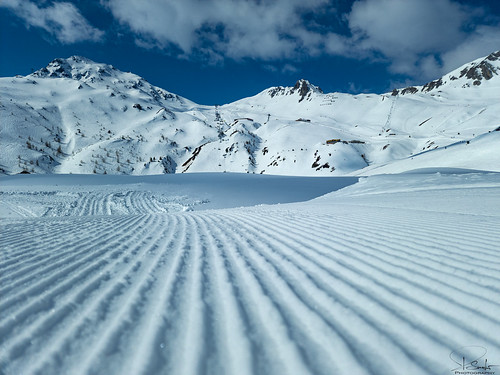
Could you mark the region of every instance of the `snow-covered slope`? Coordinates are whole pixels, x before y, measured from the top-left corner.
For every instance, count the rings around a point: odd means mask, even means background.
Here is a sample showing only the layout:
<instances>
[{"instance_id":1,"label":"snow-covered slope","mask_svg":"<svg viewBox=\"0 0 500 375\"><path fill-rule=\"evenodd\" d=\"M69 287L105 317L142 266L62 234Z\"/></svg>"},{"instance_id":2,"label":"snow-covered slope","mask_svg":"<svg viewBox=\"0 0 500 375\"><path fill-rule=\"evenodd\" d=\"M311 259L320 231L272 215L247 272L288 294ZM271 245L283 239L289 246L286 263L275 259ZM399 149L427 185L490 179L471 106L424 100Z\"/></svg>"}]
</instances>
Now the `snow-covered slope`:
<instances>
[{"instance_id":1,"label":"snow-covered slope","mask_svg":"<svg viewBox=\"0 0 500 375\"><path fill-rule=\"evenodd\" d=\"M350 173L374 173L407 170L418 166L446 166L500 171L496 149L497 137L487 135L500 127L500 51L483 58L476 60L424 86L406 88L382 95L327 93L305 80L298 81L295 86L270 88L254 96L221 106L202 106L152 85L136 75L119 71L108 65L95 63L82 57L55 60L46 67L28 76L0 79L0 145L2 149L0 164L1 171L11 174L23 171L41 173L152 174L187 172L239 172L296 175L342 175ZM413 162L421 152L428 152L426 158L418 157L419 163ZM395 162L399 163L393 168L377 168ZM471 147L450 147L461 142Z\"/></svg>"},{"instance_id":2,"label":"snow-covered slope","mask_svg":"<svg viewBox=\"0 0 500 375\"><path fill-rule=\"evenodd\" d=\"M495 372L500 364L500 255L500 173L370 176L359 183L308 202L236 208L248 201L229 194L230 209L185 212L186 207L204 208L206 195L223 198L220 188L233 193L245 185L255 204L272 196L275 203L311 198L329 184L331 190L339 186L334 178L309 179L251 175L103 176L1 176L1 207L10 207L13 215L0 221L0 373L5 374L113 374L380 375L441 375L465 369L467 373L483 373L478 365ZM272 187L277 183L288 185L288 189ZM252 190L255 186L264 187L259 193Z\"/></svg>"},{"instance_id":3,"label":"snow-covered slope","mask_svg":"<svg viewBox=\"0 0 500 375\"><path fill-rule=\"evenodd\" d=\"M3 169L10 173L24 170L37 172L74 173L168 173L176 170L176 160L187 158L191 150L199 145L205 137L217 138L217 132L203 120L202 107L193 110L195 105L190 101L153 86L135 74L119 72L109 65L97 64L81 57L73 57L66 60L56 58L49 66L26 77L2 78L1 109L2 125L0 134L3 152L0 164Z\"/></svg>"}]
</instances>

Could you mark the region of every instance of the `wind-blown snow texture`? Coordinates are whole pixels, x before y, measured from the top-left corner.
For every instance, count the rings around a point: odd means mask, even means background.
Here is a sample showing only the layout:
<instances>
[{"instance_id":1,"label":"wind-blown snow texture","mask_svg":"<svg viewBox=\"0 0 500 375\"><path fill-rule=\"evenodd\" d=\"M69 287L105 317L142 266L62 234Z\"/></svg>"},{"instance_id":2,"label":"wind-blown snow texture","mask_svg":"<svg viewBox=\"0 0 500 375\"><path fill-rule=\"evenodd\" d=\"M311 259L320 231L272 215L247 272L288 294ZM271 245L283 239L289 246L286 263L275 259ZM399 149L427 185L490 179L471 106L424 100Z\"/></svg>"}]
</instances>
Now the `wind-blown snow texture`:
<instances>
[{"instance_id":1,"label":"wind-blown snow texture","mask_svg":"<svg viewBox=\"0 0 500 375\"><path fill-rule=\"evenodd\" d=\"M3 374L368 374L445 374L460 366L450 359L451 352L466 346L485 347L489 365L500 365L500 252L500 175L491 173L446 174L442 172L368 177L353 185L307 202L237 208L242 197L229 197L232 208L205 211L208 179L227 178L218 186L248 185L255 180L272 190L276 180L255 176L179 175L175 181L148 177L128 177L128 181L109 176L86 180L78 176L18 176L1 178L2 204L0 280L0 368ZM290 200L308 199L324 193L298 178L285 181L290 188L274 196L274 203L284 202L295 187L311 186ZM330 191L355 181L328 178ZM214 186L215 208L224 199ZM57 205L61 201L75 204Z\"/></svg>"},{"instance_id":2,"label":"wind-blown snow texture","mask_svg":"<svg viewBox=\"0 0 500 375\"><path fill-rule=\"evenodd\" d=\"M28 76L0 79L0 172L15 174L23 171L33 173L157 174L185 172L231 172L291 175L332 175L393 173L412 169L444 166L451 167L500 171L500 156L498 152L500 121L500 51L470 63L422 87L410 87L381 95L369 94L352 95L339 93L326 93L303 79L293 87L275 87L233 103L217 106L203 106L156 87L134 74L121 72L108 65L95 63L82 57L55 60L46 67ZM446 160L444 165L435 160Z\"/></svg>"}]
</instances>

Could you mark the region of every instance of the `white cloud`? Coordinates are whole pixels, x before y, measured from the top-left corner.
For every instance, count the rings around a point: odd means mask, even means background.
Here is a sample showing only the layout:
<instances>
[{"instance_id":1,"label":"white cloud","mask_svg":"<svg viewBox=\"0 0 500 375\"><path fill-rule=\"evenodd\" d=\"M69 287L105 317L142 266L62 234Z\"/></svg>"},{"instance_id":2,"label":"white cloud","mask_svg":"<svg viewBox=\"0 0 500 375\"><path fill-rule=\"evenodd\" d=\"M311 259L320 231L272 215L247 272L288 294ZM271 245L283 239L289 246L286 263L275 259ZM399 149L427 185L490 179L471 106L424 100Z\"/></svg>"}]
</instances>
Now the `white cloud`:
<instances>
[{"instance_id":1,"label":"white cloud","mask_svg":"<svg viewBox=\"0 0 500 375\"><path fill-rule=\"evenodd\" d=\"M248 58L275 65L278 61L283 64L321 56L339 56L387 63L389 72L423 81L436 78L462 64L499 48L500 27L487 25L495 23L495 16L487 16L483 8L466 6L456 0L355 0L348 14L340 14L336 6L341 0L100 0L116 20L135 36L137 45L146 48L159 48L185 59L201 58L210 63L219 63L226 59L239 60ZM90 24L70 1L40 0L0 0L0 6L9 8L26 22L27 26L43 28L64 44L86 40L98 41L104 33ZM282 71L292 73L294 69L286 69Z\"/></svg>"},{"instance_id":2,"label":"white cloud","mask_svg":"<svg viewBox=\"0 0 500 375\"><path fill-rule=\"evenodd\" d=\"M350 39L344 36L334 33L330 32L325 35L324 40L324 49L327 54L336 55L349 56L358 54L355 50Z\"/></svg>"},{"instance_id":3,"label":"white cloud","mask_svg":"<svg viewBox=\"0 0 500 375\"><path fill-rule=\"evenodd\" d=\"M390 68L394 73L414 75L424 75L426 79L430 77L437 72L439 66L435 64L431 55L445 51L459 43L465 36L462 27L467 18L466 10L458 4L448 0L361 0L354 3L349 18L349 23L357 49L367 52L372 51L382 53L391 63Z\"/></svg>"},{"instance_id":4,"label":"white cloud","mask_svg":"<svg viewBox=\"0 0 500 375\"><path fill-rule=\"evenodd\" d=\"M8 8L25 21L28 27L36 27L41 28L52 35L62 43L71 43L88 40L95 41L100 40L104 33L100 30L90 25L73 4L66 2L54 2L45 7L41 7L35 2L27 0L1 0L0 6Z\"/></svg>"},{"instance_id":5,"label":"white cloud","mask_svg":"<svg viewBox=\"0 0 500 375\"><path fill-rule=\"evenodd\" d=\"M468 62L480 57L486 56L495 51L500 49L500 26L483 26L478 27L471 33L458 45L442 54L442 69L443 73L449 72Z\"/></svg>"},{"instance_id":6,"label":"white cloud","mask_svg":"<svg viewBox=\"0 0 500 375\"><path fill-rule=\"evenodd\" d=\"M393 73L405 75L421 80L434 79L458 66L499 48L499 29L482 25L480 17L484 16L484 12L480 7L472 8L451 0L357 0L353 5L352 10L348 17L349 26L351 30L354 53L361 57L380 55L389 63L389 70Z\"/></svg>"},{"instance_id":7,"label":"white cloud","mask_svg":"<svg viewBox=\"0 0 500 375\"><path fill-rule=\"evenodd\" d=\"M294 74L299 72L299 69L296 67L290 64L285 64L282 69L281 72L284 74Z\"/></svg>"},{"instance_id":8,"label":"white cloud","mask_svg":"<svg viewBox=\"0 0 500 375\"><path fill-rule=\"evenodd\" d=\"M363 0L354 3L349 18L349 25L363 47L376 49L389 56L405 53L438 52L459 41L464 36L461 27L466 18L465 11L456 3L446 0Z\"/></svg>"},{"instance_id":9,"label":"white cloud","mask_svg":"<svg viewBox=\"0 0 500 375\"><path fill-rule=\"evenodd\" d=\"M282 66L278 65L268 64L263 65L262 68L266 70L274 73L278 73L286 75L293 75L299 72L300 71L298 68L293 65L287 63Z\"/></svg>"},{"instance_id":10,"label":"white cloud","mask_svg":"<svg viewBox=\"0 0 500 375\"><path fill-rule=\"evenodd\" d=\"M189 0L179 1L175 0L153 1L119 0L105 0L104 2L116 19L136 33L140 38L156 40L166 48L173 46L178 48L186 55L195 55L200 52L235 59L248 58L267 60L291 57L301 53L315 54L320 52L322 37L319 33L308 30L300 17L306 12L315 10L328 4L328 0L269 0L254 1L250 0Z\"/></svg>"},{"instance_id":11,"label":"white cloud","mask_svg":"<svg viewBox=\"0 0 500 375\"><path fill-rule=\"evenodd\" d=\"M466 57L470 60L487 50L493 51L495 36L490 36L485 27L474 24L483 14L481 8L466 7L455 0L355 0L349 13L339 17L334 0L206 0L174 0L152 1L122 0L102 0L116 19L135 33L139 45L168 49L184 58L202 57L211 62L219 62L227 58L235 60L247 58L266 61L334 55L389 63L390 72L425 80L435 78L451 65L454 59L462 63ZM338 25L339 19L344 19L346 30L350 31L351 35L340 35L332 25Z\"/></svg>"}]
</instances>

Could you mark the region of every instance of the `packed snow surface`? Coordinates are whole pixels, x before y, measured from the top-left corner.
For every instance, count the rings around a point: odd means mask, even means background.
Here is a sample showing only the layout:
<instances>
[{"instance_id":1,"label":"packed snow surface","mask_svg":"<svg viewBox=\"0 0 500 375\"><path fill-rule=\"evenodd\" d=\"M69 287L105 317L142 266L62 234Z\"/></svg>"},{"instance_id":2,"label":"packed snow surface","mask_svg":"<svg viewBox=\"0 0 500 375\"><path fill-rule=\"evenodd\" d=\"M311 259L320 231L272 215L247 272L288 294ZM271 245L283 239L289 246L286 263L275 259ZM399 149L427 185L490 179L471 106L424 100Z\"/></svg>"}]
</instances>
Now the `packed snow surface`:
<instances>
[{"instance_id":1,"label":"packed snow surface","mask_svg":"<svg viewBox=\"0 0 500 375\"><path fill-rule=\"evenodd\" d=\"M201 174L166 176L14 176L1 178L0 335L0 373L5 374L333 374L341 375L444 374L466 367L491 366L491 371L500 372L500 186L500 174L442 169L407 174L358 178L289 178L253 175Z\"/></svg>"}]
</instances>

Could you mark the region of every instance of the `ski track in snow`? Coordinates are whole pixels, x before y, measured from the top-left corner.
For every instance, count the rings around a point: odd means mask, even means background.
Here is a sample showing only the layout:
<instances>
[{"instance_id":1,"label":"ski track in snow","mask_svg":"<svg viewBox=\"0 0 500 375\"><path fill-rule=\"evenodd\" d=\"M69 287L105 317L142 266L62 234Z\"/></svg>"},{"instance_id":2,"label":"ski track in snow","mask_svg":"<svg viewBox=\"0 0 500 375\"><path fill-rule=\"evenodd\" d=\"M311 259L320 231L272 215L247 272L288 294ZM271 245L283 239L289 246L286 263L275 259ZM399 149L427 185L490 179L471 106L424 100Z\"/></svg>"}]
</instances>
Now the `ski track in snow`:
<instances>
[{"instance_id":1,"label":"ski track in snow","mask_svg":"<svg viewBox=\"0 0 500 375\"><path fill-rule=\"evenodd\" d=\"M120 191L116 192L86 191L73 193L63 192L3 192L4 197L1 202L5 209L14 213L19 217L32 217L43 216L47 217L76 216L121 215L174 212L193 209L191 208L204 202L189 199L185 196L164 196L150 192L138 191Z\"/></svg>"},{"instance_id":2,"label":"ski track in snow","mask_svg":"<svg viewBox=\"0 0 500 375\"><path fill-rule=\"evenodd\" d=\"M136 191L120 196L128 210L112 210L112 195L96 194L80 195L69 216L14 219L2 223L0 274L0 372L4 374L380 374L442 374L454 367L448 356L452 350L468 345L481 345L494 352L500 351L500 262L496 245L500 242L500 217L374 207L331 203L328 209L313 210L304 204L270 206L195 212L167 213L161 203Z\"/></svg>"}]
</instances>

